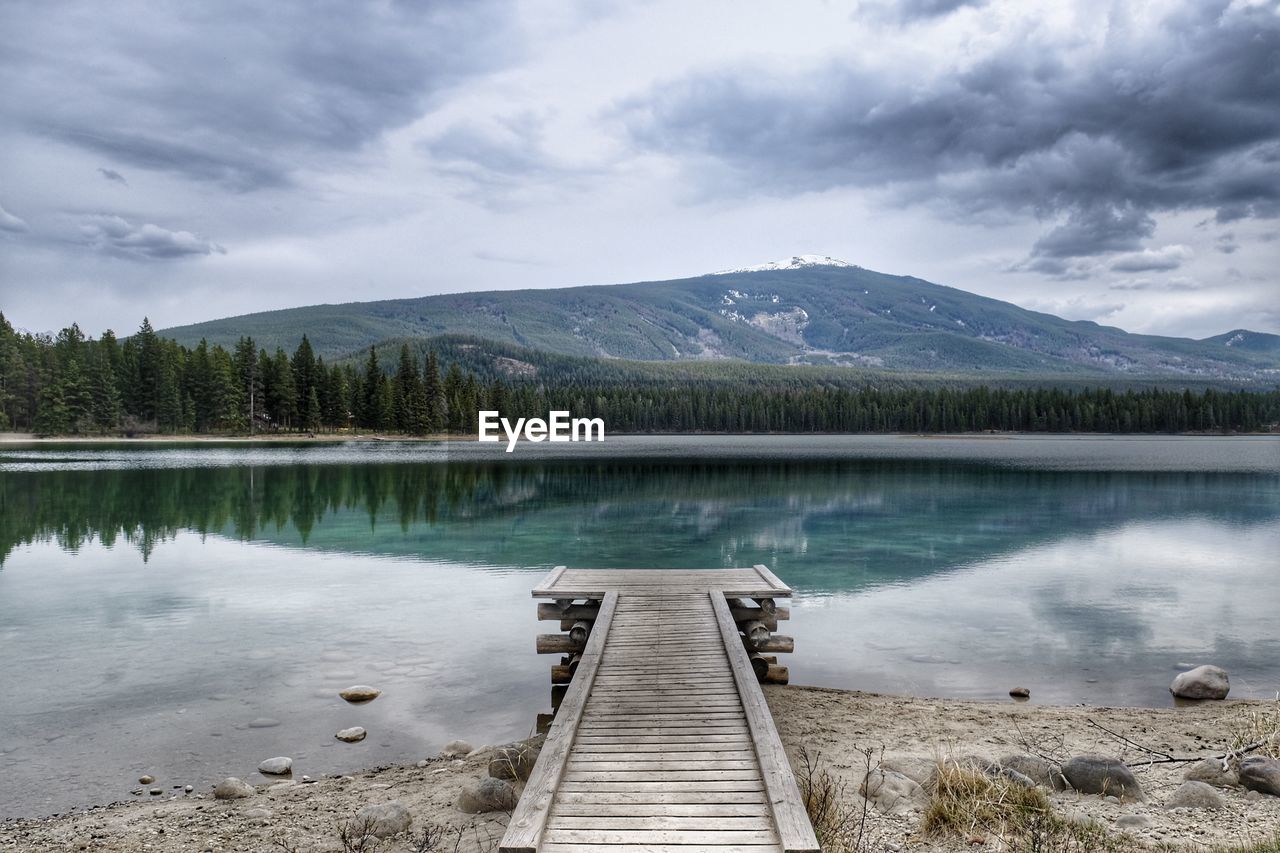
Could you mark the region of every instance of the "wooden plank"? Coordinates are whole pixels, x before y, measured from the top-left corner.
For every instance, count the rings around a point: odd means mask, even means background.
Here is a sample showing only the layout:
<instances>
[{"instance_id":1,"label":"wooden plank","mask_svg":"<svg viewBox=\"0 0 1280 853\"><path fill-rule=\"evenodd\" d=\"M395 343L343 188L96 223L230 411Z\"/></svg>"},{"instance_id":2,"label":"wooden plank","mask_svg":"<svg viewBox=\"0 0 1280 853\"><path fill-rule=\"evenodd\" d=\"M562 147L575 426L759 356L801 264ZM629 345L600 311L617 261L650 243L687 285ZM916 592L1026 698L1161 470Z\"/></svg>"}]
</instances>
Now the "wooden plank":
<instances>
[{"instance_id":1,"label":"wooden plank","mask_svg":"<svg viewBox=\"0 0 1280 853\"><path fill-rule=\"evenodd\" d=\"M722 845L767 844L776 840L772 831L747 830L738 831L674 830L629 830L547 829L545 840L549 843L597 844L701 844Z\"/></svg>"},{"instance_id":2,"label":"wooden plank","mask_svg":"<svg viewBox=\"0 0 1280 853\"><path fill-rule=\"evenodd\" d=\"M754 757L749 741L744 740L739 743L723 743L715 742L700 745L696 743L649 744L643 743L599 744L594 745L579 743L572 754L575 759L588 760L592 756L616 756L620 754L630 754L639 760L651 755L661 756L667 753L674 755L687 752L704 753L708 756L727 755L746 753L745 757Z\"/></svg>"},{"instance_id":3,"label":"wooden plank","mask_svg":"<svg viewBox=\"0 0 1280 853\"><path fill-rule=\"evenodd\" d=\"M762 797L758 803L639 803L627 801L612 803L593 802L589 803L571 803L557 802L553 809L553 815L557 820L572 817L592 818L597 817L692 817L701 819L727 817L756 817L768 814Z\"/></svg>"},{"instance_id":4,"label":"wooden plank","mask_svg":"<svg viewBox=\"0 0 1280 853\"><path fill-rule=\"evenodd\" d=\"M532 597L540 597L537 592L538 588L552 589L567 569L564 565L554 567L536 586Z\"/></svg>"},{"instance_id":5,"label":"wooden plank","mask_svg":"<svg viewBox=\"0 0 1280 853\"><path fill-rule=\"evenodd\" d=\"M598 727L580 733L579 739L582 744L588 746L595 743L653 743L664 737L670 738L672 743L694 742L699 738L704 738L706 743L736 743L740 741L750 741L750 729L744 724L736 727L704 727L700 726L684 727L673 726L640 728Z\"/></svg>"},{"instance_id":6,"label":"wooden plank","mask_svg":"<svg viewBox=\"0 0 1280 853\"><path fill-rule=\"evenodd\" d=\"M645 844L642 848L632 844L593 844L587 847L576 842L571 843L548 843L542 847L542 853L605 853L726 853L730 850L740 853L777 853L779 848L776 843L760 845L750 844L738 844L731 847L716 845L692 844Z\"/></svg>"},{"instance_id":7,"label":"wooden plank","mask_svg":"<svg viewBox=\"0 0 1280 853\"><path fill-rule=\"evenodd\" d=\"M571 770L587 772L640 771L650 772L665 771L684 771L690 768L722 770L758 770L758 765L753 754L744 758L716 759L683 755L678 758L648 761L640 760L604 760L597 758L592 760L582 759L575 749L567 766Z\"/></svg>"},{"instance_id":8,"label":"wooden plank","mask_svg":"<svg viewBox=\"0 0 1280 853\"><path fill-rule=\"evenodd\" d=\"M765 792L764 781L754 780L671 781L604 781L595 780L591 781L565 781L561 783L561 791L632 792L650 791L654 792L729 791L752 791Z\"/></svg>"},{"instance_id":9,"label":"wooden plank","mask_svg":"<svg viewBox=\"0 0 1280 853\"><path fill-rule=\"evenodd\" d=\"M659 752L637 752L628 754L622 760L617 752L607 751L590 751L580 747L571 752L570 761L587 763L596 762L615 762L621 760L637 763L669 763L675 765L684 762L713 762L730 760L755 762L755 754L753 750L745 749L719 751L699 750L684 750L674 752L670 755Z\"/></svg>"},{"instance_id":10,"label":"wooden plank","mask_svg":"<svg viewBox=\"0 0 1280 853\"><path fill-rule=\"evenodd\" d=\"M739 830L772 831L773 825L766 815L722 815L711 821L704 815L647 815L639 817L617 816L607 816L591 817L579 815L564 815L556 809L556 829L644 830Z\"/></svg>"},{"instance_id":11,"label":"wooden plank","mask_svg":"<svg viewBox=\"0 0 1280 853\"><path fill-rule=\"evenodd\" d=\"M770 713L754 674L747 652L744 648L724 595L718 592L710 592L710 600L722 633L723 640L742 699L743 706L756 748L761 770L768 792L783 849L789 853L817 853L820 849L797 785Z\"/></svg>"},{"instance_id":12,"label":"wooden plank","mask_svg":"<svg viewBox=\"0 0 1280 853\"><path fill-rule=\"evenodd\" d=\"M778 596L785 597L790 596L794 591L784 583L763 564L757 564L752 567L764 582L772 587L776 592Z\"/></svg>"},{"instance_id":13,"label":"wooden plank","mask_svg":"<svg viewBox=\"0 0 1280 853\"><path fill-rule=\"evenodd\" d=\"M762 789L755 791L666 791L659 789L640 791L608 792L603 791L563 792L556 798L556 808L577 805L616 805L621 804L636 805L699 804L733 804L766 805L765 796Z\"/></svg>"},{"instance_id":14,"label":"wooden plank","mask_svg":"<svg viewBox=\"0 0 1280 853\"><path fill-rule=\"evenodd\" d=\"M665 770L649 771L642 770L628 771L602 771L567 769L561 779L561 784L580 782L621 783L653 783L664 784L674 782L741 782L752 783L761 779L760 769L753 767L747 771L733 770L718 771L697 769L669 771Z\"/></svg>"},{"instance_id":15,"label":"wooden plank","mask_svg":"<svg viewBox=\"0 0 1280 853\"><path fill-rule=\"evenodd\" d=\"M550 808L572 747L575 734L598 670L613 614L618 603L618 593L612 592L604 596L595 630L586 645L576 674L532 770L524 791L509 822L501 844L502 850L512 853L536 853L550 813Z\"/></svg>"}]
</instances>

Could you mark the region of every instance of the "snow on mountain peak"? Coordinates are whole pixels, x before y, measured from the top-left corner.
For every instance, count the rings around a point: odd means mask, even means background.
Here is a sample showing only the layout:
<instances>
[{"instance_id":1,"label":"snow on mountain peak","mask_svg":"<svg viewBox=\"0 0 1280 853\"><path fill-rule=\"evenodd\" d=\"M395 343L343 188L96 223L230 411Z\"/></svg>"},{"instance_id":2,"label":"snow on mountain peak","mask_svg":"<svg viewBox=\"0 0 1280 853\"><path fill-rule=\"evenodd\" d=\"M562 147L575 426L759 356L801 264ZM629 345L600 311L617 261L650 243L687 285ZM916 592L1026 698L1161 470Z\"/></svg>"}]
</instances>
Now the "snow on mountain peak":
<instances>
[{"instance_id":1,"label":"snow on mountain peak","mask_svg":"<svg viewBox=\"0 0 1280 853\"><path fill-rule=\"evenodd\" d=\"M829 256L812 254L801 254L780 260L747 267L717 271L714 275L764 271L790 270L821 266L855 268L856 265Z\"/></svg>"}]
</instances>

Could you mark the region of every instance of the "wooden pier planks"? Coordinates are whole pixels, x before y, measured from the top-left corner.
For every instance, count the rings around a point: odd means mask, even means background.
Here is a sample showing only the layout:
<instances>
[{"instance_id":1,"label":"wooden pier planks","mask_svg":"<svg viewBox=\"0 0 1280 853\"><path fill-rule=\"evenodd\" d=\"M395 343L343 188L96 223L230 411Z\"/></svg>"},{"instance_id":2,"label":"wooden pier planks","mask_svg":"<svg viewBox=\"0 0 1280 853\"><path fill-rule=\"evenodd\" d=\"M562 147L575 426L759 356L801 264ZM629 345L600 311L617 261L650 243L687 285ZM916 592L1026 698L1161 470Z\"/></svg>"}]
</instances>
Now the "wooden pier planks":
<instances>
[{"instance_id":1,"label":"wooden pier planks","mask_svg":"<svg viewBox=\"0 0 1280 853\"><path fill-rule=\"evenodd\" d=\"M558 568L534 592L534 596L565 602L579 598L604 599L580 662L500 848L511 853L711 852L786 853L819 850L776 731L725 596L762 598L787 597L792 592L766 569L593 571Z\"/></svg>"}]
</instances>

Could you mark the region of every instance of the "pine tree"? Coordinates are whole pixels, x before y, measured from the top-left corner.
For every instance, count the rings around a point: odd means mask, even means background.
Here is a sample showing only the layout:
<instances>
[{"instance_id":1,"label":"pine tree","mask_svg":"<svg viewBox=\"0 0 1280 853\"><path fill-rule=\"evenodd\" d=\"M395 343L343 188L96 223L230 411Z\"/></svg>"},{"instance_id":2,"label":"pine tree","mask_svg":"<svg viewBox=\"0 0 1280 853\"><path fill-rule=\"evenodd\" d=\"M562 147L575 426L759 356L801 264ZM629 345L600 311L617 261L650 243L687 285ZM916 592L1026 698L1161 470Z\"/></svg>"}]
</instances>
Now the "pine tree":
<instances>
[{"instance_id":1,"label":"pine tree","mask_svg":"<svg viewBox=\"0 0 1280 853\"><path fill-rule=\"evenodd\" d=\"M234 357L235 368L241 394L241 399L244 405L243 416L251 435L256 431L256 423L262 412L262 376L260 368L259 354L254 341L249 337L241 337L235 346Z\"/></svg>"},{"instance_id":2,"label":"pine tree","mask_svg":"<svg viewBox=\"0 0 1280 853\"><path fill-rule=\"evenodd\" d=\"M382 420L383 416L381 400L383 386L387 383L377 360L376 348L371 346L363 377L362 386L363 397L361 410L359 416L361 426L370 429L381 429L383 423L389 423L394 417L393 405L391 415L386 422Z\"/></svg>"},{"instance_id":3,"label":"pine tree","mask_svg":"<svg viewBox=\"0 0 1280 853\"><path fill-rule=\"evenodd\" d=\"M435 351L431 350L427 355L423 378L425 400L427 409L425 431L432 434L444 432L446 428L446 407L438 360Z\"/></svg>"},{"instance_id":4,"label":"pine tree","mask_svg":"<svg viewBox=\"0 0 1280 853\"><path fill-rule=\"evenodd\" d=\"M319 397L320 389L320 378L313 349L305 333L291 360L292 376L296 394L295 410L301 414L306 412L311 393L314 389Z\"/></svg>"},{"instance_id":5,"label":"pine tree","mask_svg":"<svg viewBox=\"0 0 1280 853\"><path fill-rule=\"evenodd\" d=\"M322 414L320 402L316 387L313 385L308 394L307 404L303 416L303 425L306 430L310 432L314 432L320 429L322 417Z\"/></svg>"}]
</instances>

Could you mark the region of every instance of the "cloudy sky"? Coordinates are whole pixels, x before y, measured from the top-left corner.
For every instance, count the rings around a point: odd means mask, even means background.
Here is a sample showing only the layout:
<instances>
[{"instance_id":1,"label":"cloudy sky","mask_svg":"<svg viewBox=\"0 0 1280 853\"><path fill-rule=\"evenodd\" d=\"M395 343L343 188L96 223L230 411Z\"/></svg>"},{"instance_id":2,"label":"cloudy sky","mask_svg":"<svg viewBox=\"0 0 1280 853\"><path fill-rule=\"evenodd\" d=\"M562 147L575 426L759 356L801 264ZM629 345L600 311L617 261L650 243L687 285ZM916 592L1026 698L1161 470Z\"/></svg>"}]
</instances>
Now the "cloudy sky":
<instances>
[{"instance_id":1,"label":"cloudy sky","mask_svg":"<svg viewBox=\"0 0 1280 853\"><path fill-rule=\"evenodd\" d=\"M1132 1L924 0L840 2L481 0L462 2L81 3L8 0L0 12L0 310L18 327L45 332L78 320L89 332L134 330L144 313L159 327L271 308L482 289L555 286L676 278L803 253L829 254L880 271L913 275L1061 315L1151 333L1204 336L1239 327L1280 333L1280 0Z\"/></svg>"}]
</instances>

